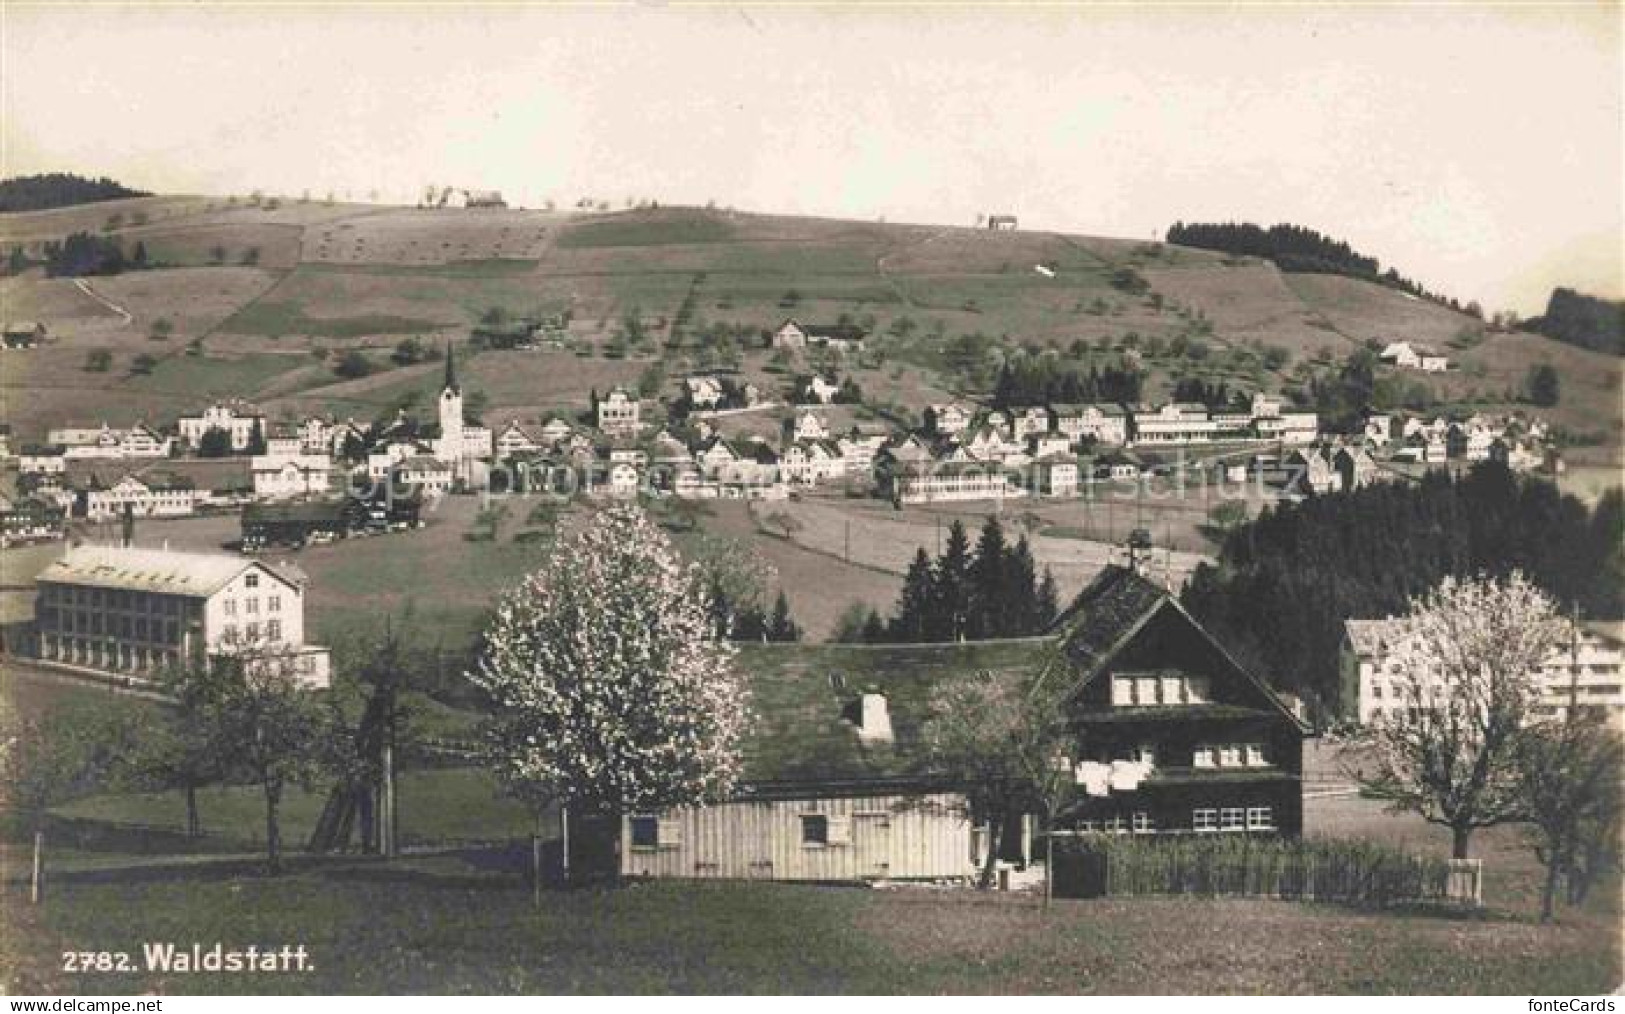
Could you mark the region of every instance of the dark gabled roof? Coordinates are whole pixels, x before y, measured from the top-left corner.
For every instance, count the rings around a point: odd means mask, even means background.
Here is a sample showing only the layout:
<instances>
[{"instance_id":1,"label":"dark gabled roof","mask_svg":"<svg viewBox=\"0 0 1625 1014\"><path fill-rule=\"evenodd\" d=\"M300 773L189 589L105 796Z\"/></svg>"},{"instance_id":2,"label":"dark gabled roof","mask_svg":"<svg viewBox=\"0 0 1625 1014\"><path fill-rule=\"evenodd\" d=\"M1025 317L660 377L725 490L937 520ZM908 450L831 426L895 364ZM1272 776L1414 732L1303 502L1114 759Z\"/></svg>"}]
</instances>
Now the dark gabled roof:
<instances>
[{"instance_id":1,"label":"dark gabled roof","mask_svg":"<svg viewBox=\"0 0 1625 1014\"><path fill-rule=\"evenodd\" d=\"M1063 632L1068 657L1078 667L1081 680L1086 682L1110 657L1121 644L1136 630L1169 598L1168 593L1132 570L1116 565L1108 565L1080 592L1071 605L1058 616L1050 628L1052 632Z\"/></svg>"},{"instance_id":2,"label":"dark gabled roof","mask_svg":"<svg viewBox=\"0 0 1625 1014\"><path fill-rule=\"evenodd\" d=\"M1304 732L1308 728L1260 677L1242 665L1180 604L1175 596L1131 569L1108 564L1053 623L1049 631L1061 639L1064 653L1076 668L1077 691L1094 679L1161 610L1171 610L1203 639L1241 680L1258 692L1260 698Z\"/></svg>"},{"instance_id":3,"label":"dark gabled roof","mask_svg":"<svg viewBox=\"0 0 1625 1014\"><path fill-rule=\"evenodd\" d=\"M825 784L844 780L927 775L921 760L920 729L927 715L931 691L940 682L959 673L982 671L1011 676L1034 672L1046 660L1049 638L1032 638L979 642L903 645L741 645L736 664L752 690L752 708L756 716L744 744L744 782L791 782ZM852 717L861 693L878 692L886 696L895 740L889 745L861 744Z\"/></svg>"}]
</instances>

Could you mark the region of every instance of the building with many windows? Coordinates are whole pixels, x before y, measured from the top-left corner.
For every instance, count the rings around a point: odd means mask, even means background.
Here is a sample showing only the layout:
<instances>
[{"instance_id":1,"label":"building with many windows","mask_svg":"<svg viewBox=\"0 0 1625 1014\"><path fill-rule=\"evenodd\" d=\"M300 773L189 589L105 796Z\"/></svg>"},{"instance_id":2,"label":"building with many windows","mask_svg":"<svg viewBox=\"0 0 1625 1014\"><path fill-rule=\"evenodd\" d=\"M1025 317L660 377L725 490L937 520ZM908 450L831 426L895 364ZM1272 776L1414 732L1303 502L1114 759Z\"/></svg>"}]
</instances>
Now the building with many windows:
<instances>
[{"instance_id":1,"label":"building with many windows","mask_svg":"<svg viewBox=\"0 0 1625 1014\"><path fill-rule=\"evenodd\" d=\"M1345 622L1341 651L1341 711L1344 718L1361 724L1373 724L1444 692L1441 677L1417 662L1415 645L1407 638L1400 618L1352 619ZM1534 675L1541 691L1536 713L1541 718L1559 718L1567 714L1570 706L1603 708L1616 727L1625 727L1625 658L1620 641L1606 632L1581 626L1571 626L1568 636Z\"/></svg>"},{"instance_id":2,"label":"building with many windows","mask_svg":"<svg viewBox=\"0 0 1625 1014\"><path fill-rule=\"evenodd\" d=\"M330 683L328 650L305 643L304 609L305 579L296 569L230 555L133 548L83 546L70 549L37 577L36 626L38 653L41 660L105 671L140 674L207 655L260 659L286 654L302 680L319 687Z\"/></svg>"},{"instance_id":3,"label":"building with many windows","mask_svg":"<svg viewBox=\"0 0 1625 1014\"><path fill-rule=\"evenodd\" d=\"M177 426L183 444L195 450L201 446L205 434L212 430L220 430L228 435L230 447L234 453L248 450L257 429L263 435L266 422L263 414L241 403L216 403L208 406L202 412L179 416Z\"/></svg>"}]
</instances>

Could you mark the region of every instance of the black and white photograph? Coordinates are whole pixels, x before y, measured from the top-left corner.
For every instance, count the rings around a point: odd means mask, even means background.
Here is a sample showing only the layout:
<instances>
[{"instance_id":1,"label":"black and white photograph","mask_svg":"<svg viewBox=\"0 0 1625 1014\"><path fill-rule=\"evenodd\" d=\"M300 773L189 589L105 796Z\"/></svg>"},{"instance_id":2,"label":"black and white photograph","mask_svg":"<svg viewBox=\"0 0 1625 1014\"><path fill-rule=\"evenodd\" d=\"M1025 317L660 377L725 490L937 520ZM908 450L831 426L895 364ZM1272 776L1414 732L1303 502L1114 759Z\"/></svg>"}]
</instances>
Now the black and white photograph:
<instances>
[{"instance_id":1,"label":"black and white photograph","mask_svg":"<svg viewBox=\"0 0 1625 1014\"><path fill-rule=\"evenodd\" d=\"M1503 996L1512 1011L1611 1012L1625 981L1625 8L1619 3L975 3L0 2L0 988L15 1011L205 1011L191 996Z\"/></svg>"}]
</instances>

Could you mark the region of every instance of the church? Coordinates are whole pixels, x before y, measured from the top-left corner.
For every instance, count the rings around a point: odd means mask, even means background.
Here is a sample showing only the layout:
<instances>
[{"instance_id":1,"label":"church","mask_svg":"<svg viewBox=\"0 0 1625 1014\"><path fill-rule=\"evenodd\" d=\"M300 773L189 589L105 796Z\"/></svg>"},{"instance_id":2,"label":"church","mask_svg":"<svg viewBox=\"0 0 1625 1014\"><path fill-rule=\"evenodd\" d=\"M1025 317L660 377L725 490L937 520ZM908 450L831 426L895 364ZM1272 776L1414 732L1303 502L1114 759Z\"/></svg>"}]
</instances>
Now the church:
<instances>
[{"instance_id":1,"label":"church","mask_svg":"<svg viewBox=\"0 0 1625 1014\"><path fill-rule=\"evenodd\" d=\"M490 429L482 425L468 422L465 416L463 395L456 376L454 347L447 343L444 385L438 399L438 430L432 444L434 458L453 467L455 479L467 486L483 484L484 463L492 457L493 437Z\"/></svg>"}]
</instances>

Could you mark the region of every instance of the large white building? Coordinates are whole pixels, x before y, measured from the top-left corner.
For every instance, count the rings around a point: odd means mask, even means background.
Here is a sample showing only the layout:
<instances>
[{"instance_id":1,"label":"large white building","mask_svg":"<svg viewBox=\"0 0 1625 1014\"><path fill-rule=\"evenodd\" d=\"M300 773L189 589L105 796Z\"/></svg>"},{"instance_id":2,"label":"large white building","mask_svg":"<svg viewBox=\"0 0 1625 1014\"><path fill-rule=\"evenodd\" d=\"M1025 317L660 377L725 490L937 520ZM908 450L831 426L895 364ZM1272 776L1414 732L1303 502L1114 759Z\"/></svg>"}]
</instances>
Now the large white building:
<instances>
[{"instance_id":1,"label":"large white building","mask_svg":"<svg viewBox=\"0 0 1625 1014\"><path fill-rule=\"evenodd\" d=\"M144 481L132 475L126 475L110 486L93 486L84 490L82 508L84 517L91 521L111 520L122 517L127 507L136 517L180 517L192 515L207 496L206 492L184 482L159 479Z\"/></svg>"},{"instance_id":2,"label":"large white building","mask_svg":"<svg viewBox=\"0 0 1625 1014\"><path fill-rule=\"evenodd\" d=\"M1343 717L1368 725L1415 705L1412 680L1420 681L1424 698L1444 692L1439 674L1423 670L1415 658L1416 646L1406 638L1399 619L1346 620L1341 652ZM1550 656L1536 675L1542 691L1536 713L1541 717L1565 716L1571 702L1580 707L1602 707L1615 725L1625 725L1625 661L1619 640L1582 626L1570 629L1570 635Z\"/></svg>"},{"instance_id":3,"label":"large white building","mask_svg":"<svg viewBox=\"0 0 1625 1014\"><path fill-rule=\"evenodd\" d=\"M62 428L50 430L47 435L47 443L61 448L64 458L160 458L169 456L172 445L171 439L140 423L127 429L112 428L104 422L97 428Z\"/></svg>"},{"instance_id":4,"label":"large white building","mask_svg":"<svg viewBox=\"0 0 1625 1014\"><path fill-rule=\"evenodd\" d=\"M637 398L623 388L616 387L595 402L594 409L597 428L606 435L636 435L641 428L640 413L640 404Z\"/></svg>"},{"instance_id":5,"label":"large white building","mask_svg":"<svg viewBox=\"0 0 1625 1014\"><path fill-rule=\"evenodd\" d=\"M230 555L146 549L84 546L70 549L37 577L36 627L41 660L107 671L140 674L202 656L237 656L252 660L275 656L289 657L300 680L320 688L330 685L330 661L327 649L305 643L304 608L305 578L295 569Z\"/></svg>"},{"instance_id":6,"label":"large white building","mask_svg":"<svg viewBox=\"0 0 1625 1014\"><path fill-rule=\"evenodd\" d=\"M177 424L181 439L185 445L195 450L200 446L205 434L212 430L220 430L228 434L232 451L242 451L248 449L257 426L264 434L266 421L263 415L240 404L216 403L208 406L201 413L179 417Z\"/></svg>"},{"instance_id":7,"label":"large white building","mask_svg":"<svg viewBox=\"0 0 1625 1014\"><path fill-rule=\"evenodd\" d=\"M270 454L253 457L251 467L255 497L259 499L281 499L326 494L331 487L333 460L325 454L294 454L285 455Z\"/></svg>"}]
</instances>

